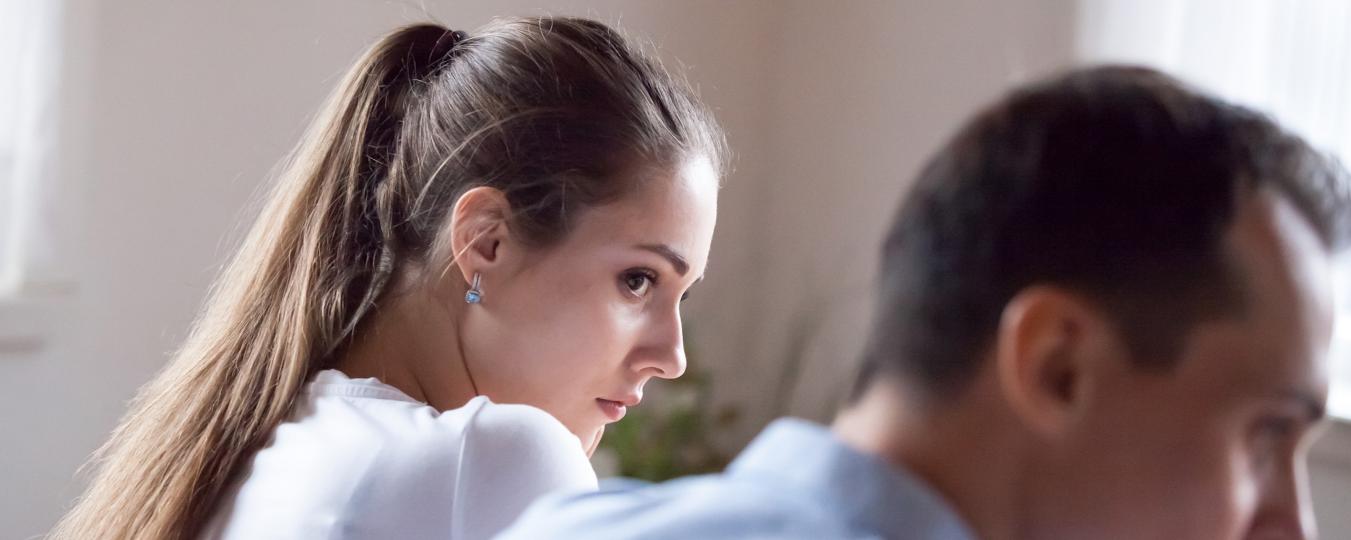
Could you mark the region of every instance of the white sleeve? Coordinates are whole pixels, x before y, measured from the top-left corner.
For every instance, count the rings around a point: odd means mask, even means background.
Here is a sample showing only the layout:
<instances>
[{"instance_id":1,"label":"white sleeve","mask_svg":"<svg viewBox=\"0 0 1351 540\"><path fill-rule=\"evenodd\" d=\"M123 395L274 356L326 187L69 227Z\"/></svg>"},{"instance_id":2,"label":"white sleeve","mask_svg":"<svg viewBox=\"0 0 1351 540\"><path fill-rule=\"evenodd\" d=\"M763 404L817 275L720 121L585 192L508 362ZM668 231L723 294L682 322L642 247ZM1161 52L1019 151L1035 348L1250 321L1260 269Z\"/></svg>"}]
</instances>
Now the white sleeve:
<instances>
[{"instance_id":1,"label":"white sleeve","mask_svg":"<svg viewBox=\"0 0 1351 540\"><path fill-rule=\"evenodd\" d=\"M464 447L461 453L459 488L455 496L454 538L475 540L490 538L510 525L530 504L543 495L565 491L588 491L597 489L597 479L578 438L547 412L526 405L494 404L488 403L474 415L464 433Z\"/></svg>"}]
</instances>

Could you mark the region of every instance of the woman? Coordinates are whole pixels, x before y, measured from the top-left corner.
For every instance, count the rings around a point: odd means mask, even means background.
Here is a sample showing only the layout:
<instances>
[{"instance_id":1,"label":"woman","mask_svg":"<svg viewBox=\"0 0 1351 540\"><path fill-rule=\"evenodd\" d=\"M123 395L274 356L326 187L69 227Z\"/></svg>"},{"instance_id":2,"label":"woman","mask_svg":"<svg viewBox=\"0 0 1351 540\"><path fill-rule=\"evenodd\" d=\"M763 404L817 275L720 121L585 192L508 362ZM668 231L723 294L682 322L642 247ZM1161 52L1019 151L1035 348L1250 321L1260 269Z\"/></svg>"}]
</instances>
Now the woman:
<instances>
[{"instance_id":1,"label":"woman","mask_svg":"<svg viewBox=\"0 0 1351 540\"><path fill-rule=\"evenodd\" d=\"M54 532L60 538L483 538L506 526L536 496L556 489L590 489L596 481L586 459L609 424L640 400L647 379L679 377L684 368L678 303L703 272L714 226L718 183L724 155L721 131L690 90L602 24L581 19L539 18L497 21L469 35L432 25L409 26L385 36L358 61L307 133L241 250L223 274L186 344L162 373L144 388L104 449L91 488Z\"/></svg>"}]
</instances>

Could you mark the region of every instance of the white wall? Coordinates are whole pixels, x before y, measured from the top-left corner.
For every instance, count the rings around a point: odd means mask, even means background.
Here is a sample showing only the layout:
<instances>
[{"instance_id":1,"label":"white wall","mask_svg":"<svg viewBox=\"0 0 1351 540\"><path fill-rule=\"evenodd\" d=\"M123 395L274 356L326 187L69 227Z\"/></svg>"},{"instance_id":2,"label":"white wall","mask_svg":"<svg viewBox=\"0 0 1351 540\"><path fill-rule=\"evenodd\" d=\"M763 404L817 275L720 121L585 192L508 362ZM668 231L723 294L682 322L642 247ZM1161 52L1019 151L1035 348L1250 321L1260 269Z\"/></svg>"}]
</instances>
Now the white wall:
<instances>
[{"instance_id":1,"label":"white wall","mask_svg":"<svg viewBox=\"0 0 1351 540\"><path fill-rule=\"evenodd\" d=\"M895 207L922 162L974 110L1026 76L1065 66L1072 57L1073 3L1061 0L906 2L882 1L820 2L805 0L786 3L777 26L769 132L770 168L757 209L769 225L767 240L748 275L764 282L764 297L752 321L757 332L749 361L735 365L755 380L775 381L784 360L799 351L803 356L802 384L795 390L790 413L818 419L827 418L851 379L869 313L877 248ZM758 424L774 413L771 402L749 400L748 424ZM764 392L763 385L742 392Z\"/></svg>"},{"instance_id":2,"label":"white wall","mask_svg":"<svg viewBox=\"0 0 1351 540\"><path fill-rule=\"evenodd\" d=\"M708 275L686 309L695 349L720 382L716 400L741 405L743 419L725 443L738 447L772 416L773 402L765 398L793 349L805 350L802 383L794 389L789 409L796 414L824 419L850 378L867 314L876 247L892 210L921 161L972 111L1014 82L1073 61L1073 13L1071 0L1016 0L994 4L980 0L819 2L808 0L649 2L577 1L555 3L549 11L602 17L657 43L664 58L681 60L727 128L739 160L722 193L720 222ZM366 43L397 24L425 18L416 1L324 0L205 2L72 0L77 37L72 54L68 175L82 189L79 233L66 240L73 248L78 291L53 304L42 319L50 331L39 354L0 358L11 388L0 396L0 447L0 537L21 538L45 532L80 488L71 474L113 425L136 386L147 380L181 339L212 278L253 211L251 199L325 93ZM1351 467L1324 460L1313 465L1328 538L1351 538L1351 524L1331 511L1345 506L1351 493ZM496 14L538 13L537 4L524 1L456 0L431 7L432 15L449 26L469 30ZM822 316L816 332L795 331L807 306Z\"/></svg>"}]
</instances>

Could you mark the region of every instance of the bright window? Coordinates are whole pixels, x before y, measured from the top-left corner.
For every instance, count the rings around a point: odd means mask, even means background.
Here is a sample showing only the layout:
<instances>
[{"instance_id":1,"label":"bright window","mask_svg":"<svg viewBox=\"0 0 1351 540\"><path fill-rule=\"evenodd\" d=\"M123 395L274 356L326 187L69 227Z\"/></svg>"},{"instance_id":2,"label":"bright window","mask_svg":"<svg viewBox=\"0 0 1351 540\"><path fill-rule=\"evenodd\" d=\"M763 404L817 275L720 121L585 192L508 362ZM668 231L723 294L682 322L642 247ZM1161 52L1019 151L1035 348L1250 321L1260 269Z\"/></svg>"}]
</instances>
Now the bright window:
<instances>
[{"instance_id":1,"label":"bright window","mask_svg":"<svg viewBox=\"0 0 1351 540\"><path fill-rule=\"evenodd\" d=\"M16 295L33 276L27 275L52 265L50 230L51 216L42 211L53 198L53 173L56 163L58 118L57 81L61 66L61 50L59 36L62 2L55 0L0 0L0 75L0 125L0 297Z\"/></svg>"},{"instance_id":2,"label":"bright window","mask_svg":"<svg viewBox=\"0 0 1351 540\"><path fill-rule=\"evenodd\" d=\"M58 261L58 230L68 230L73 212L60 192L58 131L60 126L58 80L62 70L62 0L0 0L0 193L0 360L30 354L40 349L53 318L51 309L60 292L73 289L63 273L70 265Z\"/></svg>"},{"instance_id":3,"label":"bright window","mask_svg":"<svg viewBox=\"0 0 1351 540\"><path fill-rule=\"evenodd\" d=\"M1079 13L1078 53L1082 60L1093 62L1132 62L1158 67L1219 95L1266 112L1319 147L1338 155L1344 163L1351 163L1351 3L1340 0L1195 0L1184 2L1169 0L1082 0ZM1332 352L1334 381L1329 406L1331 414L1351 420L1351 255L1338 264L1339 316Z\"/></svg>"}]
</instances>

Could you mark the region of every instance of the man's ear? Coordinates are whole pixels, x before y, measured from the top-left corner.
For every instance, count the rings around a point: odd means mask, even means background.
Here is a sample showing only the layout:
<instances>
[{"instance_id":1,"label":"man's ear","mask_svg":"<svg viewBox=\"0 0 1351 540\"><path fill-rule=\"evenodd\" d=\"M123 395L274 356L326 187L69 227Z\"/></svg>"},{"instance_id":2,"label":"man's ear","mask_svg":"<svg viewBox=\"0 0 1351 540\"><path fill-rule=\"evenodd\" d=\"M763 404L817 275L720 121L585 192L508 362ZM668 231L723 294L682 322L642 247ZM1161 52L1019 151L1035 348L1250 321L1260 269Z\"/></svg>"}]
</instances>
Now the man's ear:
<instances>
[{"instance_id":1,"label":"man's ear","mask_svg":"<svg viewBox=\"0 0 1351 540\"><path fill-rule=\"evenodd\" d=\"M451 256L453 263L459 270L466 284L472 283L475 273L487 275L502 262L506 243L510 241L508 223L511 208L505 194L495 188L483 186L470 189L460 196L455 205L449 225Z\"/></svg>"},{"instance_id":2,"label":"man's ear","mask_svg":"<svg viewBox=\"0 0 1351 540\"><path fill-rule=\"evenodd\" d=\"M1113 339L1111 326L1098 309L1083 297L1060 288L1037 286L1021 290L1006 306L1002 313L993 349L993 360L1003 395L1015 415L1022 419L1032 430L1047 437L1058 437L1070 429L1078 416L1087 406L1105 363L1099 357L1105 349L1100 341Z\"/></svg>"}]
</instances>

